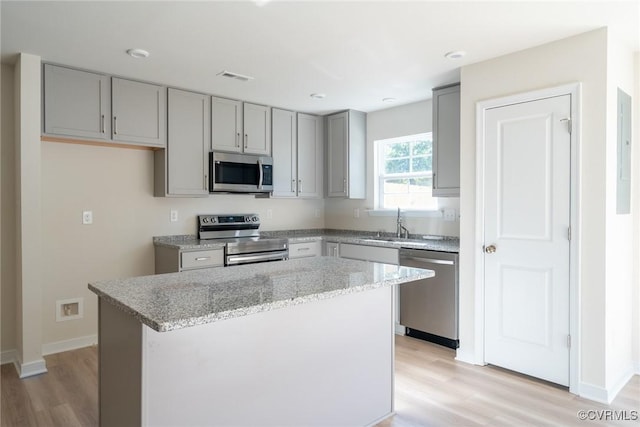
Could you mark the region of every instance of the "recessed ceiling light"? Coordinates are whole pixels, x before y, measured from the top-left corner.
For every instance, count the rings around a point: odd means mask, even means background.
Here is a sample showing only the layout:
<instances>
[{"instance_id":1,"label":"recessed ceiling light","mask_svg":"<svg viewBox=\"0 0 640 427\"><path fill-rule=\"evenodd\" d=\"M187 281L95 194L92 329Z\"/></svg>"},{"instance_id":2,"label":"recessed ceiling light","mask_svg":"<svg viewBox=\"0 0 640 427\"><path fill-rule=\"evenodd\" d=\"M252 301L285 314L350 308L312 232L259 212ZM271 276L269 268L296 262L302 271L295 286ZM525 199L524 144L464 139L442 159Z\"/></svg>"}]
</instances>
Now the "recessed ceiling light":
<instances>
[{"instance_id":1,"label":"recessed ceiling light","mask_svg":"<svg viewBox=\"0 0 640 427\"><path fill-rule=\"evenodd\" d=\"M322 93L314 93L310 94L310 97L316 99L322 99L326 97L326 94Z\"/></svg>"},{"instance_id":2,"label":"recessed ceiling light","mask_svg":"<svg viewBox=\"0 0 640 427\"><path fill-rule=\"evenodd\" d=\"M465 56L467 52L463 51L450 51L452 52L448 52L443 56L448 59L455 60L459 59Z\"/></svg>"},{"instance_id":3,"label":"recessed ceiling light","mask_svg":"<svg viewBox=\"0 0 640 427\"><path fill-rule=\"evenodd\" d=\"M388 98L383 98L382 101L386 103L392 103L396 102L396 98L390 97L386 97Z\"/></svg>"},{"instance_id":4,"label":"recessed ceiling light","mask_svg":"<svg viewBox=\"0 0 640 427\"><path fill-rule=\"evenodd\" d=\"M142 49L136 48L132 49L129 49L125 52L129 55L134 58L146 58L151 54L147 51Z\"/></svg>"}]
</instances>

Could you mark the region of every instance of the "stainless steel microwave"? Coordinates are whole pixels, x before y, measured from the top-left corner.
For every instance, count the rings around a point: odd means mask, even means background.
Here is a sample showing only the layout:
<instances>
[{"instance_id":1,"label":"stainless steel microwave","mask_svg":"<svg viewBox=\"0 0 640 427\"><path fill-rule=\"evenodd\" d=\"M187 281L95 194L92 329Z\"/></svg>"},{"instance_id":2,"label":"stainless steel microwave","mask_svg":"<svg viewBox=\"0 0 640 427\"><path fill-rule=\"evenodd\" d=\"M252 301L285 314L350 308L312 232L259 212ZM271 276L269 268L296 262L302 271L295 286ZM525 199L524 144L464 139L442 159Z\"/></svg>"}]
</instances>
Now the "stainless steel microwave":
<instances>
[{"instance_id":1,"label":"stainless steel microwave","mask_svg":"<svg viewBox=\"0 0 640 427\"><path fill-rule=\"evenodd\" d=\"M210 192L254 193L267 193L273 191L273 161L272 157L246 154L238 154L218 152L209 152L209 186Z\"/></svg>"}]
</instances>

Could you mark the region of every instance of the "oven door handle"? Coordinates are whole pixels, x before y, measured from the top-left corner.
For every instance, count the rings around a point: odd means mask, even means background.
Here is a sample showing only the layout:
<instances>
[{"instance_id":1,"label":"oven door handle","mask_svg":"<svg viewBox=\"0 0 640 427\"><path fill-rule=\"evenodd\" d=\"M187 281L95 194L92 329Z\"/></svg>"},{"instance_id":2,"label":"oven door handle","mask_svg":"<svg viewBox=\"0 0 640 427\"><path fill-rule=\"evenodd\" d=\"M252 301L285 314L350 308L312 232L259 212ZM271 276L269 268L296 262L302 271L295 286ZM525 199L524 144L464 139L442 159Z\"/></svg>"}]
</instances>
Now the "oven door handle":
<instances>
[{"instance_id":1,"label":"oven door handle","mask_svg":"<svg viewBox=\"0 0 640 427\"><path fill-rule=\"evenodd\" d=\"M263 186L263 163L261 158L259 158L257 162L258 164L259 172L259 176L258 189L261 190L262 190Z\"/></svg>"},{"instance_id":2,"label":"oven door handle","mask_svg":"<svg viewBox=\"0 0 640 427\"><path fill-rule=\"evenodd\" d=\"M285 252L276 252L272 253L262 253L254 255L239 255L227 256L226 260L228 265L233 265L241 263L247 263L259 261L279 260L283 260L288 258L288 254Z\"/></svg>"}]
</instances>

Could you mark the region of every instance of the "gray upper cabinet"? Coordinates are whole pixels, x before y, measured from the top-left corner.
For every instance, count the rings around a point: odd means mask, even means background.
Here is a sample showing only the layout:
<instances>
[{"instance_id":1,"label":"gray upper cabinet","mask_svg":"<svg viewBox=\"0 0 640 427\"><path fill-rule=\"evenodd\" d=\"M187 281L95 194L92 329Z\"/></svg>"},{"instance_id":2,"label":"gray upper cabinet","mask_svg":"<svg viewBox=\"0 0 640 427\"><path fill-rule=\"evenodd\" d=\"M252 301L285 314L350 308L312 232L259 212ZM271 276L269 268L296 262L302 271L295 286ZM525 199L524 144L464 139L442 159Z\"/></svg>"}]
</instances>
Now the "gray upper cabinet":
<instances>
[{"instance_id":1,"label":"gray upper cabinet","mask_svg":"<svg viewBox=\"0 0 640 427\"><path fill-rule=\"evenodd\" d=\"M344 112L335 114L327 117L327 196L357 199L364 199L366 195L365 157L366 153L366 113L349 110Z\"/></svg>"},{"instance_id":2,"label":"gray upper cabinet","mask_svg":"<svg viewBox=\"0 0 640 427\"><path fill-rule=\"evenodd\" d=\"M460 84L456 84L433 89L433 195L439 197L458 197L460 192Z\"/></svg>"},{"instance_id":3,"label":"gray upper cabinet","mask_svg":"<svg viewBox=\"0 0 640 427\"><path fill-rule=\"evenodd\" d=\"M272 108L272 147L274 166L274 186L273 197L321 198L323 185L322 181L323 159L323 117L299 113Z\"/></svg>"},{"instance_id":4,"label":"gray upper cabinet","mask_svg":"<svg viewBox=\"0 0 640 427\"><path fill-rule=\"evenodd\" d=\"M68 68L50 64L44 64L43 95L43 133L47 135L90 140L98 140L155 147L164 147L166 140L166 89L162 86L116 78L96 73Z\"/></svg>"},{"instance_id":5,"label":"gray upper cabinet","mask_svg":"<svg viewBox=\"0 0 640 427\"><path fill-rule=\"evenodd\" d=\"M298 197L305 198L321 198L323 193L323 156L324 126L322 117L307 114L297 113L297 185Z\"/></svg>"},{"instance_id":6,"label":"gray upper cabinet","mask_svg":"<svg viewBox=\"0 0 640 427\"><path fill-rule=\"evenodd\" d=\"M212 97L212 150L228 151L233 152L242 152L243 148L243 117L242 102L240 101L216 97Z\"/></svg>"},{"instance_id":7,"label":"gray upper cabinet","mask_svg":"<svg viewBox=\"0 0 640 427\"><path fill-rule=\"evenodd\" d=\"M118 78L112 78L112 132L114 141L136 143L144 145L164 147L166 140L166 89L161 86Z\"/></svg>"},{"instance_id":8,"label":"gray upper cabinet","mask_svg":"<svg viewBox=\"0 0 640 427\"><path fill-rule=\"evenodd\" d=\"M245 153L271 155L271 111L270 107L248 103L244 103L243 106L244 115L243 119L244 131L244 141L243 150Z\"/></svg>"},{"instance_id":9,"label":"gray upper cabinet","mask_svg":"<svg viewBox=\"0 0 640 427\"><path fill-rule=\"evenodd\" d=\"M156 196L205 196L209 195L208 186L208 154L211 141L211 127L210 96L202 94L169 88L168 93L168 133L166 150L155 151L155 172L156 176L155 189Z\"/></svg>"},{"instance_id":10,"label":"gray upper cabinet","mask_svg":"<svg viewBox=\"0 0 640 427\"><path fill-rule=\"evenodd\" d=\"M271 155L271 111L270 107L242 102L224 98L212 97L212 150L219 151Z\"/></svg>"},{"instance_id":11,"label":"gray upper cabinet","mask_svg":"<svg viewBox=\"0 0 640 427\"><path fill-rule=\"evenodd\" d=\"M43 130L45 134L63 137L84 138L102 140L109 140L111 136L110 119L111 115L110 78L105 75L48 64L44 64L44 82L43 87L44 101Z\"/></svg>"},{"instance_id":12,"label":"gray upper cabinet","mask_svg":"<svg viewBox=\"0 0 640 427\"><path fill-rule=\"evenodd\" d=\"M273 173L273 197L297 197L297 125L295 112L273 108L272 111L272 153L274 166Z\"/></svg>"}]
</instances>

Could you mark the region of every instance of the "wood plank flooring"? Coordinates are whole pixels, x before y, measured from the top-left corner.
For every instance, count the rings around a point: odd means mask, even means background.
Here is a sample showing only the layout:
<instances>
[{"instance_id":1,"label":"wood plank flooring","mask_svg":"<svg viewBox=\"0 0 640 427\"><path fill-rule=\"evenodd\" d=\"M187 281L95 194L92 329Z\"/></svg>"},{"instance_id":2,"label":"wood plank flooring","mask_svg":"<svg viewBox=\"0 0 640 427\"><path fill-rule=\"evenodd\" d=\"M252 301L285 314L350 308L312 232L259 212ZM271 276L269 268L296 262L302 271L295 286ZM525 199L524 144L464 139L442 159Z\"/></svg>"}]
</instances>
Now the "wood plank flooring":
<instances>
[{"instance_id":1,"label":"wood plank flooring","mask_svg":"<svg viewBox=\"0 0 640 427\"><path fill-rule=\"evenodd\" d=\"M627 426L640 426L640 420L596 420L580 421L576 414L581 410L624 410L630 417L633 411L640 411L640 377L636 376L630 381L611 405L603 405L576 397L561 387L498 368L474 366L454 361L454 350L410 338L396 336L396 415L380 423L375 427L479 426ZM0 372L0 425L4 427L49 426L98 426L97 391L97 356L95 346L45 357L49 373L22 380L18 379L13 365L2 365Z\"/></svg>"}]
</instances>

